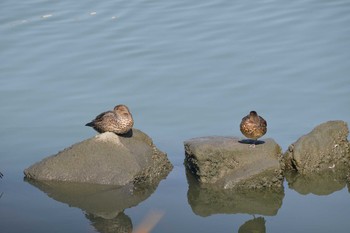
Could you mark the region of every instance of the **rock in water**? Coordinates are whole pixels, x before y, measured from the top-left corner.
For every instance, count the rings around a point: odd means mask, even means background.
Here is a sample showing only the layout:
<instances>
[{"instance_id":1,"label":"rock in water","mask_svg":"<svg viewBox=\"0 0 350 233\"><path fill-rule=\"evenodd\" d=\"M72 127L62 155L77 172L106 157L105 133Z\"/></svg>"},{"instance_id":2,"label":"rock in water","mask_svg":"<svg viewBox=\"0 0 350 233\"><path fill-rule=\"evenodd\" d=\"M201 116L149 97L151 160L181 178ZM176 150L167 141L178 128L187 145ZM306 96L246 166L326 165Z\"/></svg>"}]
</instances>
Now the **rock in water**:
<instances>
[{"instance_id":1,"label":"rock in water","mask_svg":"<svg viewBox=\"0 0 350 233\"><path fill-rule=\"evenodd\" d=\"M239 138L229 137L215 136L217 137L208 137L196 138L185 141L185 163L187 167L200 183L214 185L221 188L228 189L234 188L253 189L282 187L283 179L281 163L282 155L280 146L272 139L266 139L265 143L257 145L256 148L251 148L246 144L239 142Z\"/></svg>"},{"instance_id":2,"label":"rock in water","mask_svg":"<svg viewBox=\"0 0 350 233\"><path fill-rule=\"evenodd\" d=\"M328 122L321 124L316 127L309 133L299 138L295 143L291 144L284 155L285 159L286 169L290 170L294 170L302 174L307 174L313 172L318 172L324 170L337 169L338 167L349 166L350 162L349 143L347 139L349 132L346 121L329 121Z\"/></svg>"},{"instance_id":3,"label":"rock in water","mask_svg":"<svg viewBox=\"0 0 350 233\"><path fill-rule=\"evenodd\" d=\"M165 153L156 148L149 136L137 129L133 129L132 137L122 137L110 132L107 132L73 145L67 148L55 155L48 157L26 169L24 173L27 178L38 180L51 180L77 182L113 185L124 185L130 183L150 182L154 179L169 173L172 167Z\"/></svg>"}]
</instances>

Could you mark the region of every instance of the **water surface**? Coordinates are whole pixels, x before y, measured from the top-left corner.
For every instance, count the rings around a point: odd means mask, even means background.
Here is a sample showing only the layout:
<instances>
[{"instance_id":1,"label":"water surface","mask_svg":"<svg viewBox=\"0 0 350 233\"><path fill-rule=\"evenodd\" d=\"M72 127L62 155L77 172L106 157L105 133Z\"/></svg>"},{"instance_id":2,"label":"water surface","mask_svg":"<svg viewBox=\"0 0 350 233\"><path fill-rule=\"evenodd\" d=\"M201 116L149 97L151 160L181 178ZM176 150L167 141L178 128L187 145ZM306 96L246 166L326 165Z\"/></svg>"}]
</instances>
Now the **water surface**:
<instances>
[{"instance_id":1,"label":"water surface","mask_svg":"<svg viewBox=\"0 0 350 233\"><path fill-rule=\"evenodd\" d=\"M241 136L238 125L242 117L254 109L268 121L268 132L265 137L272 137L285 149L294 141L320 123L330 120L350 121L350 3L345 0L326 1L318 0L275 1L271 0L229 1L152 1L148 0L128 1L67 1L33 0L18 2L3 0L0 4L2 11L0 15L0 131L0 169L5 175L0 182L0 232L109 232L98 224L105 221L63 201L56 200L34 186L24 181L22 171L33 163L66 147L95 135L94 131L84 125L99 113L122 103L129 105L135 120L135 126L150 135L158 147L167 153L175 167L166 179L162 181L150 196L135 206L126 209L120 218L136 227L151 210L159 210L166 213L152 232L243 232L249 225L268 232L348 232L350 225L348 221L350 198L348 189L344 183L325 195L314 192L301 192L285 183L284 192L280 207L270 215L263 212L253 217L249 211L222 211L216 206L212 214L204 216L193 210L189 196L189 183L182 163L184 158L183 141L193 137L215 135ZM226 203L220 198L217 203Z\"/></svg>"}]
</instances>

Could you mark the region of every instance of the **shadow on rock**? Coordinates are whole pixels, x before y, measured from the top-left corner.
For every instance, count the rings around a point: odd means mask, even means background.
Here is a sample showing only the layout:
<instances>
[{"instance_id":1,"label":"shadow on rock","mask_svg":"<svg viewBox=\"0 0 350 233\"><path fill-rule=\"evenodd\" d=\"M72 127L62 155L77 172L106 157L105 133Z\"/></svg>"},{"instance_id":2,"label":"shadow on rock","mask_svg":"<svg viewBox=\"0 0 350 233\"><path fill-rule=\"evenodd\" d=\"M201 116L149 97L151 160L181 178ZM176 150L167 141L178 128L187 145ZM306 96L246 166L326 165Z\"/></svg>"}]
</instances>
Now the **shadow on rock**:
<instances>
[{"instance_id":1,"label":"shadow on rock","mask_svg":"<svg viewBox=\"0 0 350 233\"><path fill-rule=\"evenodd\" d=\"M132 232L132 223L128 216L123 213L124 210L131 207L136 206L141 202L147 199L156 189L160 181L151 183L146 183L134 185L118 186L102 185L78 183L51 181L40 181L29 179L25 179L25 181L36 187L45 193L54 200L67 204L71 207L76 207L81 209L85 214L97 231L101 232Z\"/></svg>"},{"instance_id":2,"label":"shadow on rock","mask_svg":"<svg viewBox=\"0 0 350 233\"><path fill-rule=\"evenodd\" d=\"M346 185L349 178L350 170L345 167L340 169L339 167L336 169L328 169L327 171L323 171L319 173L301 174L294 172L286 172L286 179L288 183L289 188L293 189L299 193L303 195L309 194L311 193L317 195L328 195L343 189Z\"/></svg>"},{"instance_id":3,"label":"shadow on rock","mask_svg":"<svg viewBox=\"0 0 350 233\"><path fill-rule=\"evenodd\" d=\"M257 218L256 218L249 220L246 222L239 228L238 233L266 233L265 220L263 217L259 217Z\"/></svg>"},{"instance_id":4,"label":"shadow on rock","mask_svg":"<svg viewBox=\"0 0 350 233\"><path fill-rule=\"evenodd\" d=\"M117 134L118 136L126 138L131 138L133 135L133 131L131 128L127 133L121 134Z\"/></svg>"},{"instance_id":5,"label":"shadow on rock","mask_svg":"<svg viewBox=\"0 0 350 233\"><path fill-rule=\"evenodd\" d=\"M259 140L245 139L241 139L243 140L239 140L238 142L244 144L251 144L258 145L266 143L264 142L266 141Z\"/></svg>"},{"instance_id":6,"label":"shadow on rock","mask_svg":"<svg viewBox=\"0 0 350 233\"><path fill-rule=\"evenodd\" d=\"M189 204L195 214L204 217L216 214L231 214L244 213L253 215L256 214L268 216L275 216L281 207L284 196L284 191L283 186L277 189L259 190L241 190L223 189L213 186L200 184L188 170L186 172L189 188L187 195Z\"/></svg>"}]
</instances>

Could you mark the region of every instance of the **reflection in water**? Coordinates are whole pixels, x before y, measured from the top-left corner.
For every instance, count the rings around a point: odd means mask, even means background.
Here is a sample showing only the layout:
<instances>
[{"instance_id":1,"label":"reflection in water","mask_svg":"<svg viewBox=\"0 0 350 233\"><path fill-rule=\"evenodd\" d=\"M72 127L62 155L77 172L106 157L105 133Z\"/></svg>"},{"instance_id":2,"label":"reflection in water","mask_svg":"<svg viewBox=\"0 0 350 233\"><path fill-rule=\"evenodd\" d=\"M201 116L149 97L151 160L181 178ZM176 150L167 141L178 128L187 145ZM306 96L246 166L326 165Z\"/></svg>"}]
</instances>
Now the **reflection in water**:
<instances>
[{"instance_id":1,"label":"reflection in water","mask_svg":"<svg viewBox=\"0 0 350 233\"><path fill-rule=\"evenodd\" d=\"M0 178L4 177L3 176L3 175L0 171ZM2 197L3 193L2 191L0 194L0 199Z\"/></svg>"},{"instance_id":2,"label":"reflection in water","mask_svg":"<svg viewBox=\"0 0 350 233\"><path fill-rule=\"evenodd\" d=\"M265 233L266 231L265 222L266 222L264 218L263 217L259 217L251 220L249 220L246 222L239 228L238 233Z\"/></svg>"},{"instance_id":3,"label":"reflection in water","mask_svg":"<svg viewBox=\"0 0 350 233\"><path fill-rule=\"evenodd\" d=\"M328 195L332 193L343 189L346 185L349 175L349 170L345 167L343 168L331 169L324 171L321 173L313 173L305 175L299 174L295 172L290 172L286 174L286 179L288 183L289 188L293 189L299 193L305 195L311 193L317 195Z\"/></svg>"},{"instance_id":4,"label":"reflection in water","mask_svg":"<svg viewBox=\"0 0 350 233\"><path fill-rule=\"evenodd\" d=\"M129 185L120 187L114 186L67 182L47 181L37 181L29 179L24 180L44 192L50 197L57 201L67 204L72 207L77 207L84 211L86 218L90 220L92 224L97 231L102 233L117 232L132 232L133 227L131 219L122 212L126 209L137 205L149 197L156 189L161 179L158 180L152 183L146 183L135 185Z\"/></svg>"},{"instance_id":5,"label":"reflection in water","mask_svg":"<svg viewBox=\"0 0 350 233\"><path fill-rule=\"evenodd\" d=\"M29 183L35 186L44 192L50 197L60 202L66 203L70 206L79 208L85 212L106 219L112 219L116 217L127 208L133 207L150 196L155 190L156 186L149 186L149 188L128 186L119 187L113 186L65 182L49 181L38 181L28 180Z\"/></svg>"},{"instance_id":6,"label":"reflection in water","mask_svg":"<svg viewBox=\"0 0 350 233\"><path fill-rule=\"evenodd\" d=\"M156 224L157 224L164 214L163 212L159 211L153 211L148 214L142 222L137 228L134 232L135 233L147 233L151 232L151 231Z\"/></svg>"},{"instance_id":7,"label":"reflection in water","mask_svg":"<svg viewBox=\"0 0 350 233\"><path fill-rule=\"evenodd\" d=\"M96 230L97 231L101 233L131 233L133 228L132 226L132 222L130 218L122 212L122 213L118 214L118 216L112 219L106 219L99 217L97 217L92 214L85 214L86 218L89 219L92 225Z\"/></svg>"},{"instance_id":8,"label":"reflection in water","mask_svg":"<svg viewBox=\"0 0 350 233\"><path fill-rule=\"evenodd\" d=\"M244 191L215 189L215 187L201 186L192 175L190 172L186 171L186 174L189 186L188 195L188 201L194 213L203 217L215 214L219 214L223 213L227 214L244 213L253 215L256 214L268 216L275 216L282 205L282 201L284 197L284 191L283 187L277 190L244 190Z\"/></svg>"}]
</instances>

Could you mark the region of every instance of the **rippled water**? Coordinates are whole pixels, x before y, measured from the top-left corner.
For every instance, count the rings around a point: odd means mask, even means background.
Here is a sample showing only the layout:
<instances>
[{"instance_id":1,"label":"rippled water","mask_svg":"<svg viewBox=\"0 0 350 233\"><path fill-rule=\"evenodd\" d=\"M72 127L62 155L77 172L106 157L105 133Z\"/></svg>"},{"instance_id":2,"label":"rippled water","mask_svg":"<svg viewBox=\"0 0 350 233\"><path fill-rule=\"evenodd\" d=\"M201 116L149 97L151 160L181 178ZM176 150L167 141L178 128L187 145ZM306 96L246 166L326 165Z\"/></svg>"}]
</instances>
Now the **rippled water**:
<instances>
[{"instance_id":1,"label":"rippled water","mask_svg":"<svg viewBox=\"0 0 350 233\"><path fill-rule=\"evenodd\" d=\"M150 196L136 206L125 209L123 218L137 226L150 210L162 210L165 214L153 232L233 232L244 231L244 224L266 226L266 232L347 232L350 226L348 219L350 199L348 188L341 184L325 195L305 193L289 187L286 181L282 204L275 214L251 216L249 211L220 211L219 206L210 216L203 216L194 209L188 181L182 164L184 158L183 141L191 137L214 135L230 135L241 136L238 125L242 117L254 108L267 119L269 128L266 137L274 138L285 150L288 145L323 121L339 119L350 123L350 2L346 0L246 1L127 1L67 1L33 0L18 2L2 0L0 4L0 102L1 110L0 171L5 175L0 182L0 232L109 232L93 224L101 221L64 201L50 198L46 194L23 180L23 169L49 155L53 154L68 146L96 134L84 124L100 113L121 102L129 106L135 119L135 126L150 135L158 147L167 153L175 168ZM259 217L264 217L264 225Z\"/></svg>"}]
</instances>

